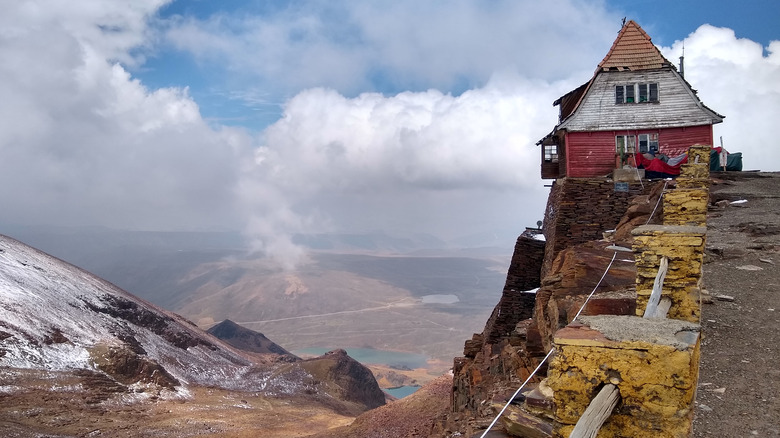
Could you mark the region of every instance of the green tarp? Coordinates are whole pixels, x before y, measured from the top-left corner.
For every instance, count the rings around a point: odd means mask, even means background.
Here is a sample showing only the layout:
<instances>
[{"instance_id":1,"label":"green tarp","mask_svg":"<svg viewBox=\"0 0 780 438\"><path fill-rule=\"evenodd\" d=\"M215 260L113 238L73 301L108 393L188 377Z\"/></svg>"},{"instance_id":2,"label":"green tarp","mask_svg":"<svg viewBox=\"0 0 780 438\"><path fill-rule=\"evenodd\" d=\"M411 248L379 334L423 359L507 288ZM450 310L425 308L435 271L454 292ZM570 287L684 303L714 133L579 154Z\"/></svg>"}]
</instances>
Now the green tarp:
<instances>
[{"instance_id":1,"label":"green tarp","mask_svg":"<svg viewBox=\"0 0 780 438\"><path fill-rule=\"evenodd\" d=\"M742 155L741 151L736 153L729 153L727 156L727 160L726 171L742 171ZM719 153L714 149L712 149L710 155L710 171L722 171L720 164L719 157Z\"/></svg>"}]
</instances>

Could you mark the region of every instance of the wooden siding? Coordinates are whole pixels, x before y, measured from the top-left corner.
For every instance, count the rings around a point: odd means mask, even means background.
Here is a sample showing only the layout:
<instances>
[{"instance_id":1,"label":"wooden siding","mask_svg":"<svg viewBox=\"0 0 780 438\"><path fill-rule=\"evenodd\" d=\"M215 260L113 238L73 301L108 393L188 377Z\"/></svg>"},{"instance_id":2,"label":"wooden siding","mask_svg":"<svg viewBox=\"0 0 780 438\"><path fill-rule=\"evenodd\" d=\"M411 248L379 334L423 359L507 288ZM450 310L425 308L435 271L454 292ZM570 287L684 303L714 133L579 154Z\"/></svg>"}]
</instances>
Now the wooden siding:
<instances>
[{"instance_id":1,"label":"wooden siding","mask_svg":"<svg viewBox=\"0 0 780 438\"><path fill-rule=\"evenodd\" d=\"M702 125L701 126L674 128L666 129L659 131L659 152L663 153L671 157L687 152L688 148L692 145L697 144L704 144L713 146L713 130L712 125Z\"/></svg>"},{"instance_id":2,"label":"wooden siding","mask_svg":"<svg viewBox=\"0 0 780 438\"><path fill-rule=\"evenodd\" d=\"M571 177L599 177L609 175L615 169L615 133L611 131L602 131L600 132L571 132L566 135L567 161L567 175Z\"/></svg>"},{"instance_id":3,"label":"wooden siding","mask_svg":"<svg viewBox=\"0 0 780 438\"><path fill-rule=\"evenodd\" d=\"M586 132L570 132L566 134L565 145L566 154L565 158L567 175L571 177L599 177L608 175L614 170L616 162L615 141L615 135L632 135L658 133L659 139L659 152L672 157L685 152L692 144L705 144L712 145L713 133L711 125L700 125L700 126L658 129L622 130Z\"/></svg>"},{"instance_id":4,"label":"wooden siding","mask_svg":"<svg viewBox=\"0 0 780 438\"><path fill-rule=\"evenodd\" d=\"M597 131L662 128L704 125L722 122L722 118L702 105L696 96L691 92L686 82L671 68L653 70L613 72L599 72L594 79L576 111L557 128L571 131ZM636 83L659 83L659 103L637 103L615 104L615 86Z\"/></svg>"}]
</instances>

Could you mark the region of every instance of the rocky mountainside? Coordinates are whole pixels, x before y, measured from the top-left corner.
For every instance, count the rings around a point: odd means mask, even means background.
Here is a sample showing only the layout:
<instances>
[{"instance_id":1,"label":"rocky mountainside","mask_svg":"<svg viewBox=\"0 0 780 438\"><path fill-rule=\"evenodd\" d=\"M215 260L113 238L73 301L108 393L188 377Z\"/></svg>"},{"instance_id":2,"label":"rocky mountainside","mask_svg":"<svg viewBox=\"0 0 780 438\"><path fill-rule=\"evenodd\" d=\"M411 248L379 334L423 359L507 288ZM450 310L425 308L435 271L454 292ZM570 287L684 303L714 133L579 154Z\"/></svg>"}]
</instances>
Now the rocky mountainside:
<instances>
[{"instance_id":1,"label":"rocky mountainside","mask_svg":"<svg viewBox=\"0 0 780 438\"><path fill-rule=\"evenodd\" d=\"M232 346L241 350L256 353L269 353L286 356L293 360L299 359L297 357L269 339L263 334L259 332L245 328L228 319L208 329L207 332L224 341Z\"/></svg>"},{"instance_id":2,"label":"rocky mountainside","mask_svg":"<svg viewBox=\"0 0 780 438\"><path fill-rule=\"evenodd\" d=\"M140 384L172 389L192 384L216 386L221 388L289 392L301 391L300 382L283 380L273 377L270 367L262 367L176 315L155 307L88 273L3 235L0 239L0 305L3 311L0 321L0 363L3 367L52 371L81 370L101 372L127 385Z\"/></svg>"},{"instance_id":3,"label":"rocky mountainside","mask_svg":"<svg viewBox=\"0 0 780 438\"><path fill-rule=\"evenodd\" d=\"M325 389L327 393L347 403L354 405L350 412L360 413L367 408L371 409L385 404L386 396L379 386L371 370L349 356L345 350L339 349L328 352L320 356L303 360L287 351L270 340L261 333L243 327L229 320L225 320L207 331L220 339L241 350L253 353L278 355L278 360L295 363L277 369L276 374L282 374L303 369Z\"/></svg>"},{"instance_id":4,"label":"rocky mountainside","mask_svg":"<svg viewBox=\"0 0 780 438\"><path fill-rule=\"evenodd\" d=\"M354 395L342 387L345 381L367 387L364 380L352 380L340 372L354 371L350 365L327 368L331 371L322 375L307 371L300 361L290 362L289 355L245 353L230 346L181 317L146 302L89 273L10 238L0 235L0 418L0 429L8 436L190 436L223 430L222 436L241 436L252 431L268 436L290 436L291 431L301 430L309 432L343 424L352 416L385 402Z\"/></svg>"}]
</instances>

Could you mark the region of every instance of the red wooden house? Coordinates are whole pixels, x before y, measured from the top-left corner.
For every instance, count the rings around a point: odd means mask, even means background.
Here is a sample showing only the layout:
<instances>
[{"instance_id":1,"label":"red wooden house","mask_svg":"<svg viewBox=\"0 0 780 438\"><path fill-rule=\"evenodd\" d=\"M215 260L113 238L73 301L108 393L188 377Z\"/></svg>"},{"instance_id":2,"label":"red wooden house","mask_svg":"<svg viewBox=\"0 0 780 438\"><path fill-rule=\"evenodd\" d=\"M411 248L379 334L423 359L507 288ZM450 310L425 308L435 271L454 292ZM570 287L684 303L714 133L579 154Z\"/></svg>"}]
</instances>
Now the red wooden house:
<instances>
[{"instance_id":1,"label":"red wooden house","mask_svg":"<svg viewBox=\"0 0 780 438\"><path fill-rule=\"evenodd\" d=\"M628 21L622 28L607 55L599 64L592 78L586 83L556 100L552 105L559 106L559 123L550 134L540 141L542 157L541 175L544 180L565 177L600 177L609 175L621 162L621 158L634 153L661 153L671 157L682 154L693 144L713 144L713 125L722 122L724 117L705 106L690 85L652 43L650 38L635 21Z\"/></svg>"}]
</instances>

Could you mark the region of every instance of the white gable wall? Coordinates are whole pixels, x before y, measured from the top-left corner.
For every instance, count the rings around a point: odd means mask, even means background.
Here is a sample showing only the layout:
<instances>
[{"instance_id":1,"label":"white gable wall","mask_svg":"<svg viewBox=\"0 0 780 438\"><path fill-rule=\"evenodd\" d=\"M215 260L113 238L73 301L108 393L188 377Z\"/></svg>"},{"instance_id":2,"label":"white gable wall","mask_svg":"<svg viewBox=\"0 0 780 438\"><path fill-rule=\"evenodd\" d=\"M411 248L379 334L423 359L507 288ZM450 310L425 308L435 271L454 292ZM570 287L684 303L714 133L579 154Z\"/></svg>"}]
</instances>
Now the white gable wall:
<instances>
[{"instance_id":1,"label":"white gable wall","mask_svg":"<svg viewBox=\"0 0 780 438\"><path fill-rule=\"evenodd\" d=\"M671 69L616 72L599 72L587 92L575 113L557 128L573 131L629 130L693 126L717 123L723 120L702 105L681 77ZM615 86L635 83L658 83L659 102L615 104Z\"/></svg>"}]
</instances>

